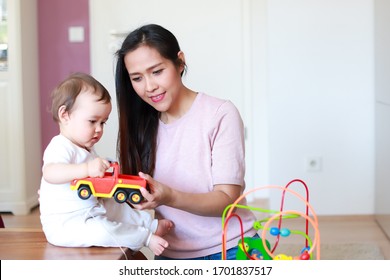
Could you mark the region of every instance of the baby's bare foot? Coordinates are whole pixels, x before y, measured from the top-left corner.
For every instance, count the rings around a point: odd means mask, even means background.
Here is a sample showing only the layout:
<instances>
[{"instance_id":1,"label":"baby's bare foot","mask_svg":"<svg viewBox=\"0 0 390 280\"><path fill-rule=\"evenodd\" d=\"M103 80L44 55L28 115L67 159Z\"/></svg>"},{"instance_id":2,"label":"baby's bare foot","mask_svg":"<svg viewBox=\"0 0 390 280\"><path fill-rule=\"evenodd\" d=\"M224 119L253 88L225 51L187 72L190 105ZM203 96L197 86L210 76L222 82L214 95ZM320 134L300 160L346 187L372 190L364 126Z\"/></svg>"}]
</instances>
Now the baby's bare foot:
<instances>
[{"instance_id":1,"label":"baby's bare foot","mask_svg":"<svg viewBox=\"0 0 390 280\"><path fill-rule=\"evenodd\" d=\"M168 246L169 245L167 241L161 237L154 234L151 237L150 241L148 246L155 255L161 255L161 254Z\"/></svg>"},{"instance_id":2,"label":"baby's bare foot","mask_svg":"<svg viewBox=\"0 0 390 280\"><path fill-rule=\"evenodd\" d=\"M158 236L163 236L167 234L171 229L173 226L173 222L169 220L166 219L162 219L158 221L158 224L157 229L155 233Z\"/></svg>"}]
</instances>

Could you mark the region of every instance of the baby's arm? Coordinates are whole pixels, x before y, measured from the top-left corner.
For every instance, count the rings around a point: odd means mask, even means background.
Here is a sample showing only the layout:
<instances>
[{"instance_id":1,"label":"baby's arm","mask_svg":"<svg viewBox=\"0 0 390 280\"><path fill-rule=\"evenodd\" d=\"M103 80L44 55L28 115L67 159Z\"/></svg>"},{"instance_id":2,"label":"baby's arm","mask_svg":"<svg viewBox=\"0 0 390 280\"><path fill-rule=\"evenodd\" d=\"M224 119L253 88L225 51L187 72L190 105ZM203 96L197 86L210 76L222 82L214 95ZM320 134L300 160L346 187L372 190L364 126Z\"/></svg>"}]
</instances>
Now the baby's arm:
<instances>
[{"instance_id":1,"label":"baby's arm","mask_svg":"<svg viewBox=\"0 0 390 280\"><path fill-rule=\"evenodd\" d=\"M69 182L74 179L78 179L88 177L103 177L105 172L109 167L110 165L108 161L104 159L100 158L96 158L88 162L83 163L79 164L57 163L50 163L44 166L43 171L43 178L48 182L54 184L61 184Z\"/></svg>"}]
</instances>

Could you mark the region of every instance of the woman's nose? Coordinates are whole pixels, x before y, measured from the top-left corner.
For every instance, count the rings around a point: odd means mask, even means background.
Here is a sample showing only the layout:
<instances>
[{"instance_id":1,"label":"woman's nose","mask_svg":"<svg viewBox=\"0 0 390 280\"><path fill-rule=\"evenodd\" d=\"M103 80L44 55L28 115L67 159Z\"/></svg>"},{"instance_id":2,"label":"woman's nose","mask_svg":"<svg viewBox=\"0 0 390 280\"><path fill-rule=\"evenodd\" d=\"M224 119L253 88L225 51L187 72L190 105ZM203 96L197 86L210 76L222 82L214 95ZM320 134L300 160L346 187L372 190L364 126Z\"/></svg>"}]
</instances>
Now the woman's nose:
<instances>
[{"instance_id":1,"label":"woman's nose","mask_svg":"<svg viewBox=\"0 0 390 280\"><path fill-rule=\"evenodd\" d=\"M155 83L153 79L149 78L147 79L146 80L146 91L148 92L152 92L157 89L157 83Z\"/></svg>"}]
</instances>

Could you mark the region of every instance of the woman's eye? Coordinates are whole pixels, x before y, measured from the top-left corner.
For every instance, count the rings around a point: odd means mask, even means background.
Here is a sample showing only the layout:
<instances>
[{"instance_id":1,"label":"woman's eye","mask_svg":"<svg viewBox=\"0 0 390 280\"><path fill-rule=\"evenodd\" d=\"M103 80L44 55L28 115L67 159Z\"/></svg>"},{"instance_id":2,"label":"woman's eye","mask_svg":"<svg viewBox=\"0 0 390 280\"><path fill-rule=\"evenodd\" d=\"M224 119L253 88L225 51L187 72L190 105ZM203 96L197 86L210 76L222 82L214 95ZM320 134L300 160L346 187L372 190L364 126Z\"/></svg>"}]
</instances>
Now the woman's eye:
<instances>
[{"instance_id":1,"label":"woman's eye","mask_svg":"<svg viewBox=\"0 0 390 280\"><path fill-rule=\"evenodd\" d=\"M132 77L131 80L135 82L139 82L141 79L141 77Z\"/></svg>"},{"instance_id":2,"label":"woman's eye","mask_svg":"<svg viewBox=\"0 0 390 280\"><path fill-rule=\"evenodd\" d=\"M153 74L157 75L161 73L163 70L164 69L161 69L153 71Z\"/></svg>"}]
</instances>

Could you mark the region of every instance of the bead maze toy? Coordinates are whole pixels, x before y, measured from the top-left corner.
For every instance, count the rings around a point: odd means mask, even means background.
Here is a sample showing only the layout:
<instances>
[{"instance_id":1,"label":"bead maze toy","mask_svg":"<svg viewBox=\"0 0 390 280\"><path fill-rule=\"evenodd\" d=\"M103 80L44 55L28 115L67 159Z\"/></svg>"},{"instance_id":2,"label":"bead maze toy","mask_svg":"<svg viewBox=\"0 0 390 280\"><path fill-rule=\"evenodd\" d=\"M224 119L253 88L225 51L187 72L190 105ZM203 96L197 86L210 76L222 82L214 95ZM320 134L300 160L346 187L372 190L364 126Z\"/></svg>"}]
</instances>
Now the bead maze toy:
<instances>
[{"instance_id":1,"label":"bead maze toy","mask_svg":"<svg viewBox=\"0 0 390 280\"><path fill-rule=\"evenodd\" d=\"M228 223L233 218L238 219L241 230L241 238L238 243L238 250L236 256L236 260L303 260L320 259L320 234L318 226L318 220L313 208L309 203L309 193L307 185L301 179L294 179L288 183L285 187L275 186L269 186L252 189L242 195L232 204L226 207L222 217L222 259L226 260L226 238ZM266 189L280 190L282 192L281 205L279 211L252 207L240 204L239 203L250 194L257 191L265 190ZM258 233L259 237L245 237L243 231L243 226L240 216L233 212L238 208L261 212L269 216L254 222L253 227ZM305 242L298 254L292 256L282 253L276 253L279 244L282 238L286 238L293 235L302 236ZM304 203L306 209L305 213L294 210L284 210L285 197L286 193L293 195ZM301 218L305 219L305 231L295 230L281 227L284 219L294 219ZM289 188L293 183L298 183L304 187L306 194L306 199L298 193ZM309 224L313 230L314 239L309 236ZM270 241L266 237L275 238L272 247ZM271 225L277 223L276 227Z\"/></svg>"}]
</instances>

